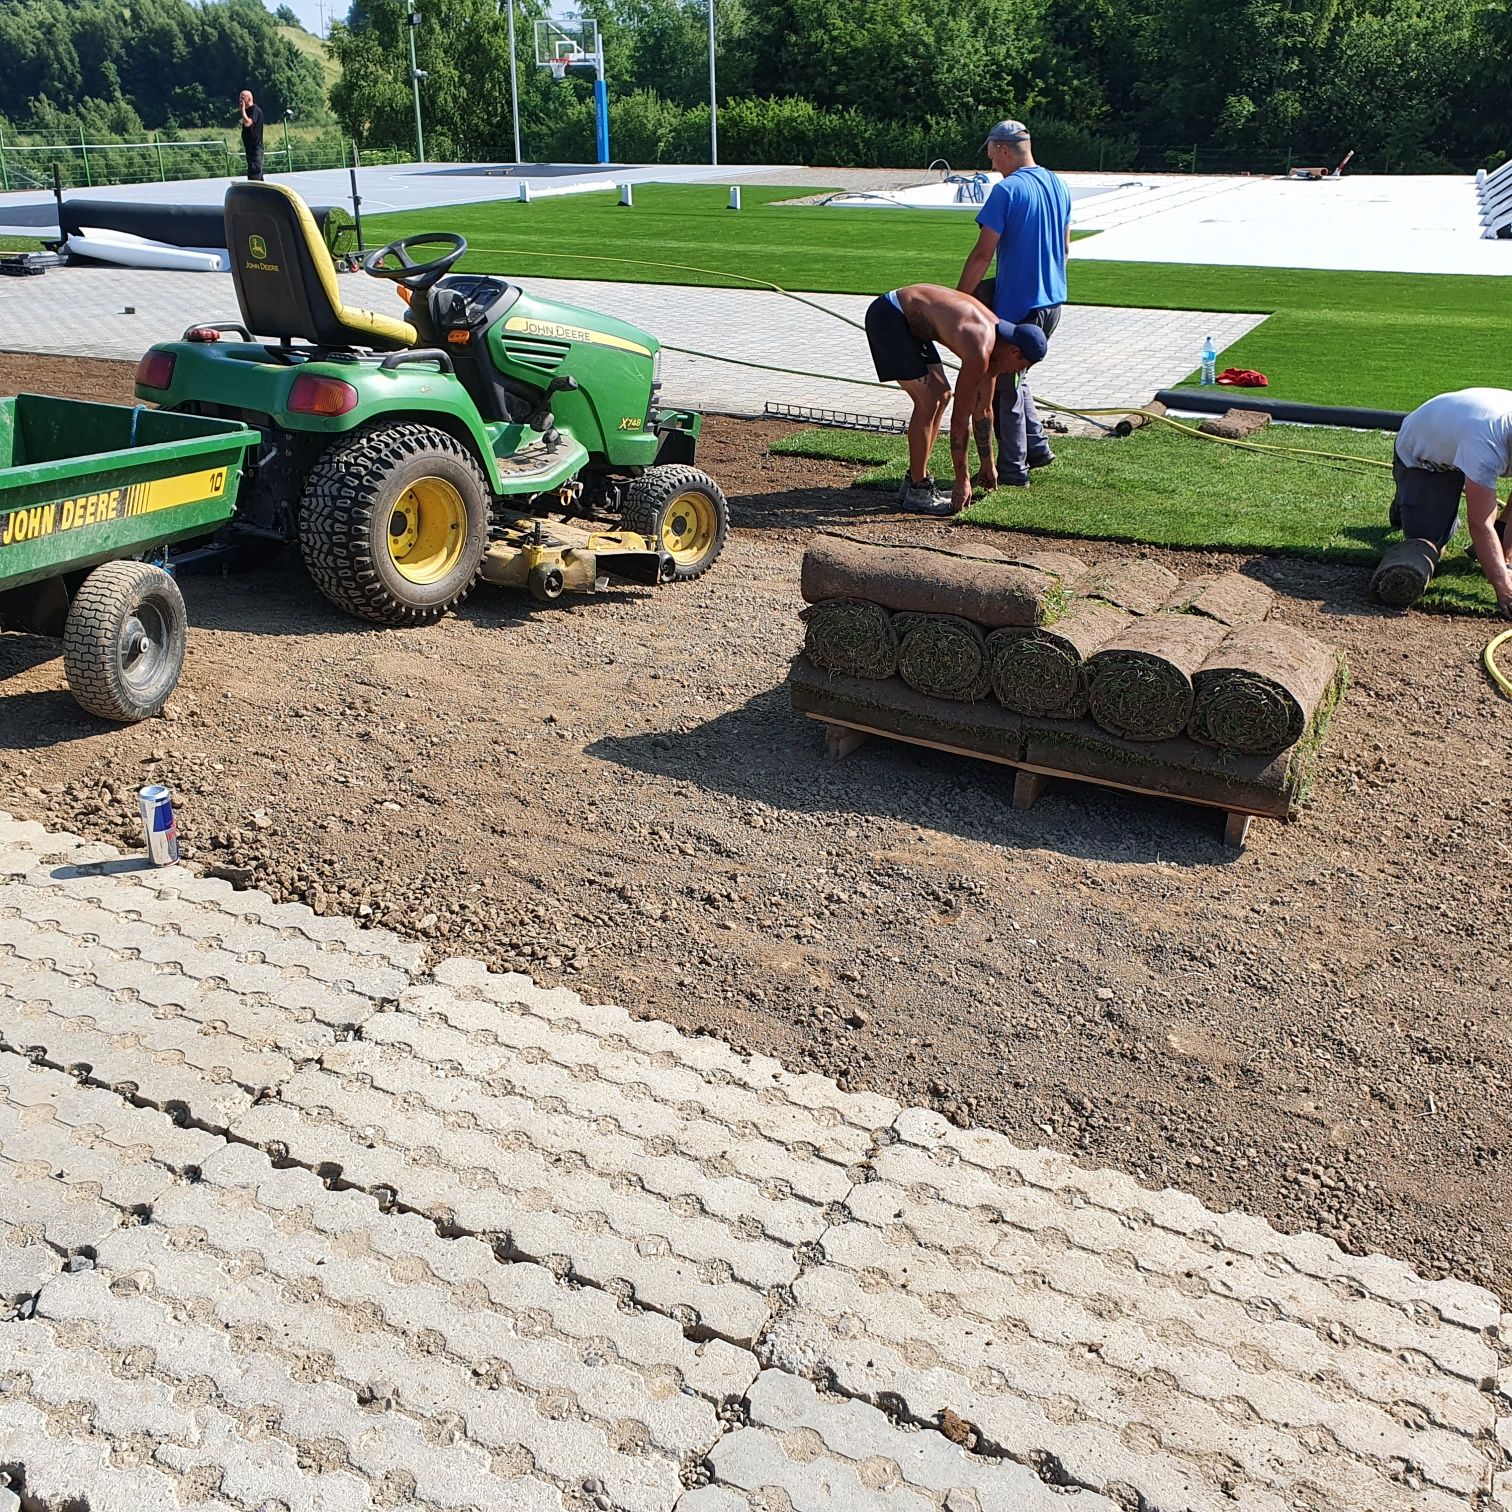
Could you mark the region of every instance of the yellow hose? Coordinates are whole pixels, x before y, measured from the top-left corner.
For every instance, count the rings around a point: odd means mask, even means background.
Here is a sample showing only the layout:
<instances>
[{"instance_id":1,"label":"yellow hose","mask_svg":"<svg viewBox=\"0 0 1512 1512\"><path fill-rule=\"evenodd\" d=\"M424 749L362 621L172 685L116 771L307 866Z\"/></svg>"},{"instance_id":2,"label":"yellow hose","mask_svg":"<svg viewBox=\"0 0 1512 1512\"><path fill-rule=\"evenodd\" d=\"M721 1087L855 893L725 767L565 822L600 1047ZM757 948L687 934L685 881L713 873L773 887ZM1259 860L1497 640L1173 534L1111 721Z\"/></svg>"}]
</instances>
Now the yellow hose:
<instances>
[{"instance_id":1,"label":"yellow hose","mask_svg":"<svg viewBox=\"0 0 1512 1512\"><path fill-rule=\"evenodd\" d=\"M1503 696L1512 701L1512 679L1502 672L1498 666L1495 658L1499 648L1512 639L1512 628L1500 632L1489 641L1484 650L1482 659L1485 669L1495 685Z\"/></svg>"},{"instance_id":2,"label":"yellow hose","mask_svg":"<svg viewBox=\"0 0 1512 1512\"><path fill-rule=\"evenodd\" d=\"M1087 419L1098 416L1139 414L1189 436L1245 450L1389 469L1392 463L1354 455L1219 437L1150 410L1122 408L1077 409L1037 397L1036 403L1048 410ZM695 273L722 279L734 280L778 294L862 331L863 323L773 282L748 275L684 264L590 254L567 253L554 255L576 260ZM893 385L867 380L770 365L662 343L666 350L760 370L854 385L885 388ZM524 256L533 255L525 250L470 242L470 250ZM945 365L958 367L953 361Z\"/></svg>"},{"instance_id":3,"label":"yellow hose","mask_svg":"<svg viewBox=\"0 0 1512 1512\"><path fill-rule=\"evenodd\" d=\"M1151 410L1120 407L1077 409L1042 398L1035 401L1047 410L1089 419L1101 416L1140 415L1192 437L1245 450L1287 456L1297 460L1308 459L1389 470L1391 462L1351 454L1276 445L1213 435L1199 428ZM774 292L862 331L865 325L848 316L761 278L691 265L588 254L553 254L578 260L702 274L706 276L737 281ZM883 388L892 386L877 381L782 367L663 343L664 349L695 357L761 370L852 385ZM1484 648L1483 665L1502 695L1512 700L1512 680L1499 669L1494 656L1501 646L1512 639L1512 629L1496 635ZM532 253L506 247L470 244L472 250L528 256Z\"/></svg>"}]
</instances>

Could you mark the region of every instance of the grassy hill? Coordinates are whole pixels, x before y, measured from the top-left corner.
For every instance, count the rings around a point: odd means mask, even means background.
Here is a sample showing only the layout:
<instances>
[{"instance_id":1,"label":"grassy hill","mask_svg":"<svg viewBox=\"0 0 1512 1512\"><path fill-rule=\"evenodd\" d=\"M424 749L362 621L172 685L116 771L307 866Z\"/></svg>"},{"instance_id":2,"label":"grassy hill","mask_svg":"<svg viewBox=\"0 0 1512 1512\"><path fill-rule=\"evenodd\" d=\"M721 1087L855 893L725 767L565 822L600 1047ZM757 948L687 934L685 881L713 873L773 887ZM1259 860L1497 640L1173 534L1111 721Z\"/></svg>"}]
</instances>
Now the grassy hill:
<instances>
[{"instance_id":1,"label":"grassy hill","mask_svg":"<svg viewBox=\"0 0 1512 1512\"><path fill-rule=\"evenodd\" d=\"M340 76L339 63L332 57L323 40L298 27L282 25L277 28L278 32L303 53L316 58L321 64L324 77L327 102L332 88Z\"/></svg>"}]
</instances>

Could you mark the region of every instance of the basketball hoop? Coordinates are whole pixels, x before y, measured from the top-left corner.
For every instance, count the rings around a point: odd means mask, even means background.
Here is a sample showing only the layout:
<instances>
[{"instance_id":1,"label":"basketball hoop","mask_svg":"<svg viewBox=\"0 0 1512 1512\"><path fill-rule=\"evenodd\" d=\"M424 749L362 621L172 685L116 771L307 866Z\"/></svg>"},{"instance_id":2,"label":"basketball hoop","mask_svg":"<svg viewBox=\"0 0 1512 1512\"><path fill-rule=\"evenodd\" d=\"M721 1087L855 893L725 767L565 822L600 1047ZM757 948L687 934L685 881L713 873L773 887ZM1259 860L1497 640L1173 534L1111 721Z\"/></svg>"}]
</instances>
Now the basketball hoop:
<instances>
[{"instance_id":1,"label":"basketball hoop","mask_svg":"<svg viewBox=\"0 0 1512 1512\"><path fill-rule=\"evenodd\" d=\"M593 67L599 56L599 41L596 23L590 18L583 20L560 19L547 17L536 20L535 41L536 64L549 69L552 79L561 82L573 70Z\"/></svg>"}]
</instances>

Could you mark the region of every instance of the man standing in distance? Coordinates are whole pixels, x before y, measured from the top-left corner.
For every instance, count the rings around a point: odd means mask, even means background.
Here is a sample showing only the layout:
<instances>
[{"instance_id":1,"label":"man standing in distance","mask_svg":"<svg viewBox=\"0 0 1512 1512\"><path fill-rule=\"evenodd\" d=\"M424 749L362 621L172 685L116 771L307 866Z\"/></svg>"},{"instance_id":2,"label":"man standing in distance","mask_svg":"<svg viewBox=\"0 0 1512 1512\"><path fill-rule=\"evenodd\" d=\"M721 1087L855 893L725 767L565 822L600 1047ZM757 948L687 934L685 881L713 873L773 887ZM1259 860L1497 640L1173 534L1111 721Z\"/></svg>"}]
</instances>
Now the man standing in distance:
<instances>
[{"instance_id":1,"label":"man standing in distance","mask_svg":"<svg viewBox=\"0 0 1512 1512\"><path fill-rule=\"evenodd\" d=\"M1029 131L1020 121L1004 120L992 128L984 145L992 168L1003 176L978 213L979 237L964 266L957 288L991 303L997 317L1012 324L1029 323L1038 326L1048 338L1056 329L1067 294L1066 263L1069 246L1070 193L1060 177L1035 163ZM992 407L979 412L976 427L984 487L1029 485L1029 470L1055 460L1025 379L1020 377L1011 394L999 387ZM988 423L995 415L999 454L994 466ZM995 254L996 278L983 287L983 279Z\"/></svg>"},{"instance_id":2,"label":"man standing in distance","mask_svg":"<svg viewBox=\"0 0 1512 1512\"><path fill-rule=\"evenodd\" d=\"M247 162L247 180L252 181L262 181L264 177L263 168L263 153L264 117L261 108L256 105L252 92L245 88L239 96L241 133L242 143Z\"/></svg>"}]
</instances>

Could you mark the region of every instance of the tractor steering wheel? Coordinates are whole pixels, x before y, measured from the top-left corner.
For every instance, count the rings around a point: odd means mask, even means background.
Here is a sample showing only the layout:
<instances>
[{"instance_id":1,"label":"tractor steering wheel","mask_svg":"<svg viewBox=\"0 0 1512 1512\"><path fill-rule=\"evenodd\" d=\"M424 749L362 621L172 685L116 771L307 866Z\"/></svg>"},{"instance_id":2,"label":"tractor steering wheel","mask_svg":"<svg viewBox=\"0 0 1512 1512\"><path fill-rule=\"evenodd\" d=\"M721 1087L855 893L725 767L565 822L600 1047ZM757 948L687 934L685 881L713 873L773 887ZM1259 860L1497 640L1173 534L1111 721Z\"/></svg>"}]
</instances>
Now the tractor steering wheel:
<instances>
[{"instance_id":1,"label":"tractor steering wheel","mask_svg":"<svg viewBox=\"0 0 1512 1512\"><path fill-rule=\"evenodd\" d=\"M467 242L461 235L448 232L432 232L399 239L367 255L363 263L364 271L373 277L396 282L414 292L425 292L440 280L467 251ZM417 261L410 255L413 248L444 242L449 250L426 261ZM396 267L390 259L398 260Z\"/></svg>"}]
</instances>

